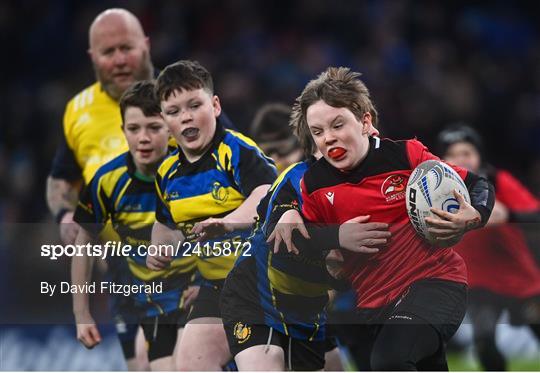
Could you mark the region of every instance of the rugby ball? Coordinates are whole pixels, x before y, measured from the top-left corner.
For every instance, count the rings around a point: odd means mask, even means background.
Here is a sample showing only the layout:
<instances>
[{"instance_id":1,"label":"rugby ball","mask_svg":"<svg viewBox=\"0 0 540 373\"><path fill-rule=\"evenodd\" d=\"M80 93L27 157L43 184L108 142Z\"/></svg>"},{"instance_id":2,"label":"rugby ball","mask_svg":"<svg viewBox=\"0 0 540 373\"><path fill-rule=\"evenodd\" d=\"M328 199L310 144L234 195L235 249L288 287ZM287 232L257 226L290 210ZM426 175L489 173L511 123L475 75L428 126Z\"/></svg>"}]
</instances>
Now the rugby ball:
<instances>
[{"instance_id":1,"label":"rugby ball","mask_svg":"<svg viewBox=\"0 0 540 373\"><path fill-rule=\"evenodd\" d=\"M411 223L418 234L432 245L435 245L435 240L428 231L425 219L427 217L440 218L434 214L429 209L433 207L452 213L456 213L459 209L459 204L452 191L457 190L469 204L470 202L470 197L464 182L456 171L443 162L435 160L429 160L423 162L414 169L408 181L406 189L406 204L407 210Z\"/></svg>"}]
</instances>

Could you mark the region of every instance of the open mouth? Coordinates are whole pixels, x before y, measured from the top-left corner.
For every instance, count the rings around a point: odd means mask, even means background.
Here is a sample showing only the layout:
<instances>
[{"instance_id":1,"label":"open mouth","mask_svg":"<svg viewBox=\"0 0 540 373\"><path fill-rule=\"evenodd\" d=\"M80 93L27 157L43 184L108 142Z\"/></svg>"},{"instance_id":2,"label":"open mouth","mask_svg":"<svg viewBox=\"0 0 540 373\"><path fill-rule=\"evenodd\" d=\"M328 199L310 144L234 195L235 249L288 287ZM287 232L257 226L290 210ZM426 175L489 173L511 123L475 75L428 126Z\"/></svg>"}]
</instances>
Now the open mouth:
<instances>
[{"instance_id":1,"label":"open mouth","mask_svg":"<svg viewBox=\"0 0 540 373\"><path fill-rule=\"evenodd\" d=\"M199 134L199 129L191 127L186 129L181 132L182 136L183 136L189 141L197 139L197 138Z\"/></svg>"},{"instance_id":2,"label":"open mouth","mask_svg":"<svg viewBox=\"0 0 540 373\"><path fill-rule=\"evenodd\" d=\"M138 149L138 151L141 155L141 156L145 157L149 157L152 154L153 150L151 149Z\"/></svg>"},{"instance_id":3,"label":"open mouth","mask_svg":"<svg viewBox=\"0 0 540 373\"><path fill-rule=\"evenodd\" d=\"M344 148L340 147L334 147L336 148L331 148L328 152L328 156L333 160L337 161L343 159L345 156L347 152L348 151Z\"/></svg>"}]
</instances>

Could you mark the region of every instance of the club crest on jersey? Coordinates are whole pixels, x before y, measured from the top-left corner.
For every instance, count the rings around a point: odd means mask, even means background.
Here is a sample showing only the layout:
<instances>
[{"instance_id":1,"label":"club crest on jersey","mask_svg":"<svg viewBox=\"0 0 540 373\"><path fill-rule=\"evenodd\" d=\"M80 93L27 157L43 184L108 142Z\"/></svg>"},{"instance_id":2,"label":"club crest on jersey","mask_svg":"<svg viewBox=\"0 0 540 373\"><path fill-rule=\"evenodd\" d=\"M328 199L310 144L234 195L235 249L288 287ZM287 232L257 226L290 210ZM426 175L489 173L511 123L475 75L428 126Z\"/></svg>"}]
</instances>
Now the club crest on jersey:
<instances>
[{"instance_id":1,"label":"club crest on jersey","mask_svg":"<svg viewBox=\"0 0 540 373\"><path fill-rule=\"evenodd\" d=\"M326 192L325 195L329 202L333 205L334 203L334 196L335 196L334 192Z\"/></svg>"},{"instance_id":2,"label":"club crest on jersey","mask_svg":"<svg viewBox=\"0 0 540 373\"><path fill-rule=\"evenodd\" d=\"M212 191L212 196L216 202L216 203L220 204L224 204L227 200L229 195L229 191L218 182L214 182L213 184Z\"/></svg>"},{"instance_id":3,"label":"club crest on jersey","mask_svg":"<svg viewBox=\"0 0 540 373\"><path fill-rule=\"evenodd\" d=\"M386 202L390 202L405 199L406 190L406 186L407 180L403 175L391 175L386 178L381 187L381 193L386 198Z\"/></svg>"},{"instance_id":4,"label":"club crest on jersey","mask_svg":"<svg viewBox=\"0 0 540 373\"><path fill-rule=\"evenodd\" d=\"M241 344L245 342L250 338L251 334L251 327L241 322L237 322L234 327L233 333L239 344Z\"/></svg>"}]
</instances>

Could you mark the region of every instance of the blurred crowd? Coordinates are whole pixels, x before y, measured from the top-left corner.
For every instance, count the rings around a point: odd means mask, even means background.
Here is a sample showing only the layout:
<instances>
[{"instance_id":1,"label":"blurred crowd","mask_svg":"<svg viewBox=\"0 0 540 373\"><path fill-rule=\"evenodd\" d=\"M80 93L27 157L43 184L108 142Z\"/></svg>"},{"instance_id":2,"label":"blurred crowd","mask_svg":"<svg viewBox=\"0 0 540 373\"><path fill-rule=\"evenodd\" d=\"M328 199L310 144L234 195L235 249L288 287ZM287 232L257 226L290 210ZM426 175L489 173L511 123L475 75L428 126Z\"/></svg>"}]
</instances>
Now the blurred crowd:
<instances>
[{"instance_id":1,"label":"blurred crowd","mask_svg":"<svg viewBox=\"0 0 540 373\"><path fill-rule=\"evenodd\" d=\"M88 26L95 15L111 6L126 7L139 16L150 39L153 59L158 69L180 58L197 59L212 72L224 108L240 130L247 131L256 110L269 100L292 103L307 81L330 65L345 65L362 72L381 116L381 134L395 138L410 138L416 136L428 145L432 145L438 131L450 122L463 121L470 123L485 137L488 159L497 166L509 169L539 196L540 188L540 19L533 3L501 1L342 1L310 0L257 2L246 0L213 1L209 0L162 1L138 0L126 2L96 1L88 2L24 0L0 3L0 33L3 47L0 122L0 222L38 222L50 219L45 204L45 182L62 129L62 116L65 105L72 96L95 80L87 53Z\"/></svg>"}]
</instances>

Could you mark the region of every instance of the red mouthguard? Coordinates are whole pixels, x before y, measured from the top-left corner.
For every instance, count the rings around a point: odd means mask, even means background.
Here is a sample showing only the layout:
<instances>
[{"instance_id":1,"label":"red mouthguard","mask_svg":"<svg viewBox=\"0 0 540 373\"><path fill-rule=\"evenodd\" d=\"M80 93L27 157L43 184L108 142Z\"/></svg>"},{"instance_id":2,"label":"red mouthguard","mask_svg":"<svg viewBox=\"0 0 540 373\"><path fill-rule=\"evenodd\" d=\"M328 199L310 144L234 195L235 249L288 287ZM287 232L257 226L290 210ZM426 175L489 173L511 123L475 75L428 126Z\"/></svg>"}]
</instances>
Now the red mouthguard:
<instances>
[{"instance_id":1,"label":"red mouthguard","mask_svg":"<svg viewBox=\"0 0 540 373\"><path fill-rule=\"evenodd\" d=\"M338 147L336 148L334 148L329 151L328 154L330 157L331 158L335 160L340 158L347 152L344 148Z\"/></svg>"}]
</instances>

